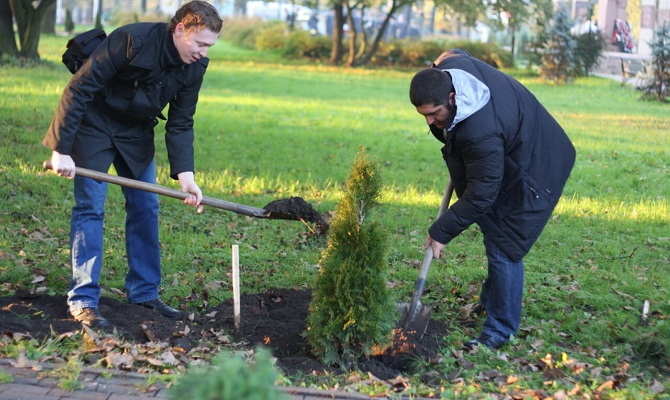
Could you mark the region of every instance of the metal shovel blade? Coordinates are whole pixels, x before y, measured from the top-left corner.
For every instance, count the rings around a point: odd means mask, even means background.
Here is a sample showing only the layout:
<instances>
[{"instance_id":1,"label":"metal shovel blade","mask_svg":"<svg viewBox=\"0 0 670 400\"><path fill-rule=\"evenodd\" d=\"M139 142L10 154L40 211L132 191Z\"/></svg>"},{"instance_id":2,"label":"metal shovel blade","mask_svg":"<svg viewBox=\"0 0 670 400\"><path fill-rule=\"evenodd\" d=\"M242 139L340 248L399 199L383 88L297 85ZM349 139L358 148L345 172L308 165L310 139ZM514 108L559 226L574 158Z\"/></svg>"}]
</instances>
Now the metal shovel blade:
<instances>
[{"instance_id":1,"label":"metal shovel blade","mask_svg":"<svg viewBox=\"0 0 670 400\"><path fill-rule=\"evenodd\" d=\"M405 332L415 334L418 339L422 338L426 331L432 310L432 305L426 305L421 302L421 298L430 266L433 256L433 251L430 245L426 250L419 275L415 284L415 289L411 301L404 308L403 316L401 318L401 326Z\"/></svg>"},{"instance_id":2,"label":"metal shovel blade","mask_svg":"<svg viewBox=\"0 0 670 400\"><path fill-rule=\"evenodd\" d=\"M403 313L400 323L406 333L415 332L416 337L420 340L426 332L432 310L432 305L426 305L421 303L421 297L423 293L428 273L433 256L433 251L432 246L428 246L425 252L424 259L416 282L415 287L411 301L405 305L399 304L400 308ZM441 202L437 217L438 219L449 205L454 188L451 179L449 179Z\"/></svg>"}]
</instances>

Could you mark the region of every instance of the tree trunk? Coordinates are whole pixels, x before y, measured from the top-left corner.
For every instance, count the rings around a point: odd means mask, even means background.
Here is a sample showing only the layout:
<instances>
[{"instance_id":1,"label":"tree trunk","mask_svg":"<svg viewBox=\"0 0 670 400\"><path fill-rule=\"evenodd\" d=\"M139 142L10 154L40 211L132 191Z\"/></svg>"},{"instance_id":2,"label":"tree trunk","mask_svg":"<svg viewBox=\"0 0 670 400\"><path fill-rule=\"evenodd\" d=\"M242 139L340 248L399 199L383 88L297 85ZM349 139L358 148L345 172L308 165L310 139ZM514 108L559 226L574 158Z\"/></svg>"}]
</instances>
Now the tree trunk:
<instances>
[{"instance_id":1,"label":"tree trunk","mask_svg":"<svg viewBox=\"0 0 670 400\"><path fill-rule=\"evenodd\" d=\"M7 55L14 57L18 57L18 49L16 43L13 27L12 14L10 7L9 0L0 0L0 56Z\"/></svg>"},{"instance_id":2,"label":"tree trunk","mask_svg":"<svg viewBox=\"0 0 670 400\"><path fill-rule=\"evenodd\" d=\"M398 7L396 0L392 0L392 5L387 14L375 37L375 38L368 52L356 62L354 66L366 65L375 54L390 22L390 20Z\"/></svg>"},{"instance_id":3,"label":"tree trunk","mask_svg":"<svg viewBox=\"0 0 670 400\"><path fill-rule=\"evenodd\" d=\"M55 1L47 10L43 19L42 24L41 33L55 35L56 31L55 32L56 20L56 11L57 13L56 5Z\"/></svg>"},{"instance_id":4,"label":"tree trunk","mask_svg":"<svg viewBox=\"0 0 670 400\"><path fill-rule=\"evenodd\" d=\"M147 0L141 0L140 5L141 10L142 14L146 14L147 12Z\"/></svg>"},{"instance_id":5,"label":"tree trunk","mask_svg":"<svg viewBox=\"0 0 670 400\"><path fill-rule=\"evenodd\" d=\"M355 60L356 49L357 31L354 20L353 16L353 12L354 8L351 7L349 1L345 0L345 4L347 9L347 16L346 18L349 25L349 42L347 66L350 67L354 64Z\"/></svg>"},{"instance_id":6,"label":"tree trunk","mask_svg":"<svg viewBox=\"0 0 670 400\"><path fill-rule=\"evenodd\" d=\"M361 7L361 41L358 52L355 58L360 59L365 53L367 47L368 41L368 36L367 31L365 25L365 4L363 3Z\"/></svg>"},{"instance_id":7,"label":"tree trunk","mask_svg":"<svg viewBox=\"0 0 670 400\"><path fill-rule=\"evenodd\" d=\"M335 3L333 6L334 15L333 24L333 30L332 45L331 54L329 62L334 65L338 65L341 61L343 50L342 46L343 26L344 19L343 14L343 7L342 3Z\"/></svg>"},{"instance_id":8,"label":"tree trunk","mask_svg":"<svg viewBox=\"0 0 670 400\"><path fill-rule=\"evenodd\" d=\"M20 48L19 53L19 57L23 57L29 59L39 59L38 49L40 34L41 22L47 10L57 0L43 0L38 4L37 8L32 7L31 0L9 0L10 7L16 23L19 35Z\"/></svg>"},{"instance_id":9,"label":"tree trunk","mask_svg":"<svg viewBox=\"0 0 670 400\"><path fill-rule=\"evenodd\" d=\"M437 11L437 6L433 5L433 7L431 11L428 32L429 35L432 36L435 34L435 19Z\"/></svg>"}]
</instances>

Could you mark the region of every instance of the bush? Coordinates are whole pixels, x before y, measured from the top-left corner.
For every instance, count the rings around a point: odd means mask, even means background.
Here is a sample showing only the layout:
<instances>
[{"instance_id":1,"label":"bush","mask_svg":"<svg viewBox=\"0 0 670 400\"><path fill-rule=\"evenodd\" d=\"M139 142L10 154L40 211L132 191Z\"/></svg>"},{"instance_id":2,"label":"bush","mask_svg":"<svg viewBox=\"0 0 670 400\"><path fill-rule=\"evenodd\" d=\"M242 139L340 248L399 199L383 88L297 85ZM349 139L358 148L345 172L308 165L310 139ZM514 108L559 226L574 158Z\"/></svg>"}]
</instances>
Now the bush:
<instances>
[{"instance_id":1,"label":"bush","mask_svg":"<svg viewBox=\"0 0 670 400\"><path fill-rule=\"evenodd\" d=\"M448 42L424 41L416 41L412 42L411 41L395 41L388 43L381 43L378 51L371 59L372 65L380 66L428 67L443 52L449 49L459 48L467 51L475 57L497 68L509 68L514 66L513 59L511 52L500 49L497 45L490 43L463 41Z\"/></svg>"},{"instance_id":2,"label":"bush","mask_svg":"<svg viewBox=\"0 0 670 400\"><path fill-rule=\"evenodd\" d=\"M294 30L288 37L282 50L282 54L286 57L293 58L309 58L314 60L329 59L332 43L331 38L324 36L312 36L309 32L302 30Z\"/></svg>"},{"instance_id":3,"label":"bush","mask_svg":"<svg viewBox=\"0 0 670 400\"><path fill-rule=\"evenodd\" d=\"M255 48L258 50L276 50L283 49L286 43L288 37L288 33L285 24L282 22L278 21L259 31L256 36L255 43Z\"/></svg>"},{"instance_id":4,"label":"bush","mask_svg":"<svg viewBox=\"0 0 670 400\"><path fill-rule=\"evenodd\" d=\"M496 68L513 68L514 66L513 56L511 52L500 48L496 44L492 43L465 41L457 41L449 43L449 49L456 49L456 48L468 51L473 56L483 61Z\"/></svg>"},{"instance_id":5,"label":"bush","mask_svg":"<svg viewBox=\"0 0 670 400\"><path fill-rule=\"evenodd\" d=\"M386 284L388 272L387 255L387 235L380 225L370 220L370 213L381 195L382 184L377 164L367 160L365 152L362 147L353 164L345 184L343 196L338 205L329 229L327 244L320 261L321 269L314 286L306 336L312 347L314 354L326 364L331 365L336 364L343 368L348 369L363 356L369 355L373 347L385 345L390 340L397 313Z\"/></svg>"},{"instance_id":6,"label":"bush","mask_svg":"<svg viewBox=\"0 0 670 400\"><path fill-rule=\"evenodd\" d=\"M200 367L190 368L177 382L173 389L169 393L171 399L178 400L186 399L191 400L256 400L260 399L269 400L277 400L286 398L274 385L278 375L273 366L270 356L269 351L262 348L257 348L253 362L249 364L241 357L235 355L231 352L222 352L213 360L211 367Z\"/></svg>"},{"instance_id":7,"label":"bush","mask_svg":"<svg viewBox=\"0 0 670 400\"><path fill-rule=\"evenodd\" d=\"M224 27L222 31L222 38L236 45L250 49L256 49L256 37L261 31L269 27L272 23L264 21L262 19L255 17L251 18L245 17L235 17L233 18L224 18Z\"/></svg>"},{"instance_id":8,"label":"bush","mask_svg":"<svg viewBox=\"0 0 670 400\"><path fill-rule=\"evenodd\" d=\"M132 23L143 22L169 22L170 18L167 14L162 13L158 12L150 12L140 15L133 11L115 11L111 16L108 22L109 25L117 26L121 26Z\"/></svg>"}]
</instances>

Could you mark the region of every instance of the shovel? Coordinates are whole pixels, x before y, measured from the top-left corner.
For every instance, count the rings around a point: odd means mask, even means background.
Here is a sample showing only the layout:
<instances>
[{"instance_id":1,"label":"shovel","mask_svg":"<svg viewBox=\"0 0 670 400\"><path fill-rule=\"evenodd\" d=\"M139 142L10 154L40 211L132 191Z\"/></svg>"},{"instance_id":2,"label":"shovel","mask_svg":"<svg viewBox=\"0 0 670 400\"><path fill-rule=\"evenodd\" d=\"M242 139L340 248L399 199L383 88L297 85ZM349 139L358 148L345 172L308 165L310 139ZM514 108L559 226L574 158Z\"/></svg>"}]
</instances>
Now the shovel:
<instances>
[{"instance_id":1,"label":"shovel","mask_svg":"<svg viewBox=\"0 0 670 400\"><path fill-rule=\"evenodd\" d=\"M428 246L426 250L423 262L417 279L415 283L415 288L410 303L401 303L400 307L404 314L401 319L401 325L405 332L416 332L416 336L420 340L425 333L428 325L430 314L432 310L432 305L422 304L420 300L422 295L432 259L433 259L433 251L432 246ZM438 219L447 208L450 202L454 187L451 179L449 179L442 200L437 217Z\"/></svg>"},{"instance_id":2,"label":"shovel","mask_svg":"<svg viewBox=\"0 0 670 400\"><path fill-rule=\"evenodd\" d=\"M289 220L311 221L319 223L321 221L314 221L316 213L309 204L300 198L295 197L288 199L275 201L269 204L264 208L258 208L209 197L204 196L200 204L229 211L243 215L260 218L282 219ZM192 195L186 192L154 184L104 173L79 167L75 167L75 174L84 177L115 184L130 188L142 190L158 194L183 200ZM267 210L268 206L274 205L283 201L283 207L276 207L277 211ZM51 161L47 160L43 164L44 169L52 169ZM297 211L292 213L291 207Z\"/></svg>"}]
</instances>

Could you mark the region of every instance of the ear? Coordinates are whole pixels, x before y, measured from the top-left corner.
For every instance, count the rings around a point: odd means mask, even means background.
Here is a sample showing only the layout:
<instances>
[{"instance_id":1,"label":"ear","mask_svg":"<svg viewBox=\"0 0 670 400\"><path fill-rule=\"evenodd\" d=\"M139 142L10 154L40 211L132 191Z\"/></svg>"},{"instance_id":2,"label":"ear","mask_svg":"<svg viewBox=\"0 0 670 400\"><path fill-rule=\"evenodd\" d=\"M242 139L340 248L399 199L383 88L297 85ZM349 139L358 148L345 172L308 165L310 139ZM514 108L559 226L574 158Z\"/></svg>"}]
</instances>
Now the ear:
<instances>
[{"instance_id":1,"label":"ear","mask_svg":"<svg viewBox=\"0 0 670 400\"><path fill-rule=\"evenodd\" d=\"M176 36L181 37L184 35L184 31L185 31L183 23L179 22L175 27L175 29L174 31Z\"/></svg>"},{"instance_id":2,"label":"ear","mask_svg":"<svg viewBox=\"0 0 670 400\"><path fill-rule=\"evenodd\" d=\"M449 95L449 103L452 108L455 106L455 92L451 92Z\"/></svg>"}]
</instances>

